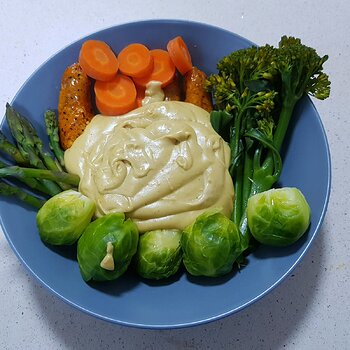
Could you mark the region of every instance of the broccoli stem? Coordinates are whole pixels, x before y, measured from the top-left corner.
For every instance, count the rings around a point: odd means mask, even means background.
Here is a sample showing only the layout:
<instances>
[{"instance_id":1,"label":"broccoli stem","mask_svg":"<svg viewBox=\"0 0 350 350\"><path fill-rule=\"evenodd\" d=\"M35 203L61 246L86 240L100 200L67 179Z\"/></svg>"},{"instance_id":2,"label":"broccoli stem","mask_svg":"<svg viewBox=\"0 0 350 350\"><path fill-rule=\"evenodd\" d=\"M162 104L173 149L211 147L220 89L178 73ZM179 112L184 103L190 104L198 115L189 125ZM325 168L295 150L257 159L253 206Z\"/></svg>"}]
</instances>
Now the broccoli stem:
<instances>
[{"instance_id":1,"label":"broccoli stem","mask_svg":"<svg viewBox=\"0 0 350 350\"><path fill-rule=\"evenodd\" d=\"M277 126L274 135L274 140L273 138L275 148L279 151L280 151L291 119L294 109L295 106L298 100L293 94L292 96L288 96L284 99L279 117Z\"/></svg>"},{"instance_id":2,"label":"broccoli stem","mask_svg":"<svg viewBox=\"0 0 350 350\"><path fill-rule=\"evenodd\" d=\"M2 181L0 181L0 195L7 196L15 196L24 202L36 208L40 209L45 202L45 201L27 193L16 186L7 184Z\"/></svg>"},{"instance_id":3,"label":"broccoli stem","mask_svg":"<svg viewBox=\"0 0 350 350\"><path fill-rule=\"evenodd\" d=\"M50 148L59 162L60 164L63 168L65 167L64 158L64 151L61 149L59 141L58 126L57 121L56 114L53 110L49 110L45 112L44 117L46 128L46 132L49 138L49 144Z\"/></svg>"},{"instance_id":4,"label":"broccoli stem","mask_svg":"<svg viewBox=\"0 0 350 350\"><path fill-rule=\"evenodd\" d=\"M240 189L240 195L237 199L240 204L240 211L239 216L235 217L233 221L234 221L237 226L240 230L242 240L241 244L245 251L248 248L251 235L248 229L246 221L246 217L247 203L249 198L252 185L253 163L253 158L251 154L250 150L246 150L244 157L244 163L242 167L243 170L239 185ZM245 227L241 224L244 223Z\"/></svg>"},{"instance_id":5,"label":"broccoli stem","mask_svg":"<svg viewBox=\"0 0 350 350\"><path fill-rule=\"evenodd\" d=\"M72 185L78 187L80 181L79 176L60 171L54 171L45 169L41 169L27 168L16 166L8 166L0 169L0 177L4 177L11 176L15 177L19 179L32 178L43 179L50 180Z\"/></svg>"},{"instance_id":6,"label":"broccoli stem","mask_svg":"<svg viewBox=\"0 0 350 350\"><path fill-rule=\"evenodd\" d=\"M248 149L245 153L244 162L243 181L242 202L242 207L244 212L246 208L248 200L250 196L251 187L252 187L253 166L253 158L252 153L250 149Z\"/></svg>"},{"instance_id":7,"label":"broccoli stem","mask_svg":"<svg viewBox=\"0 0 350 350\"><path fill-rule=\"evenodd\" d=\"M234 186L235 192L233 210L231 219L236 224L240 222L240 220L242 213L242 207L243 185L243 171L244 169L242 164L239 164L236 168L236 169L234 177Z\"/></svg>"}]
</instances>

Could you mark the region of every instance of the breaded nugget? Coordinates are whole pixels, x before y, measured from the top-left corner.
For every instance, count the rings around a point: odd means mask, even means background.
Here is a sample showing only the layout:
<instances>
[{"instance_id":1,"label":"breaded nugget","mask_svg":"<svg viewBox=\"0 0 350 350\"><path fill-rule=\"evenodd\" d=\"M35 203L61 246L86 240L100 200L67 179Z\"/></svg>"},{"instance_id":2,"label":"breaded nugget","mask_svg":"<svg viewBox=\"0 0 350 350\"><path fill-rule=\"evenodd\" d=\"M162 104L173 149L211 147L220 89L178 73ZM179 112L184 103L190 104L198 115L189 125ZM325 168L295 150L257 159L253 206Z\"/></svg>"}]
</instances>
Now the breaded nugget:
<instances>
[{"instance_id":1,"label":"breaded nugget","mask_svg":"<svg viewBox=\"0 0 350 350\"><path fill-rule=\"evenodd\" d=\"M209 92L207 92L205 88L206 74L197 68L192 66L192 69L185 75L184 84L185 101L196 105L210 112L211 112L213 108L211 96Z\"/></svg>"},{"instance_id":2,"label":"breaded nugget","mask_svg":"<svg viewBox=\"0 0 350 350\"><path fill-rule=\"evenodd\" d=\"M61 147L65 150L71 146L78 136L82 134L86 126L94 116L91 98L91 83L90 79L83 71L79 64L75 63L66 69L62 77L58 108L58 122Z\"/></svg>"}]
</instances>

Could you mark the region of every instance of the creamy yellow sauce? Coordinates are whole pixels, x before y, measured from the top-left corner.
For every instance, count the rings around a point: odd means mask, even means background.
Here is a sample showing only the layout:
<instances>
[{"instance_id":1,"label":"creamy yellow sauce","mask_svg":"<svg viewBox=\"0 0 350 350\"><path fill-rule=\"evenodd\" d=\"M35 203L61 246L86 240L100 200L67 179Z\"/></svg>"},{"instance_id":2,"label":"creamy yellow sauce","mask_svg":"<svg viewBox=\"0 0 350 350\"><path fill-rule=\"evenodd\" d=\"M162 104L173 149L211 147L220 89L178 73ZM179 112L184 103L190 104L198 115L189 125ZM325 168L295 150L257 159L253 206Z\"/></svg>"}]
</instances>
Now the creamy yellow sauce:
<instances>
[{"instance_id":1,"label":"creamy yellow sauce","mask_svg":"<svg viewBox=\"0 0 350 350\"><path fill-rule=\"evenodd\" d=\"M210 123L209 113L193 104L175 101L166 101L147 104L125 115L116 117L95 116L83 133L65 153L65 161L68 172L80 175L79 191L96 202L96 217L113 212L124 212L126 216L132 218L141 232L158 229L182 229L193 222L199 214L211 208L218 208L227 216L231 214L234 193L232 180L228 170L231 150L221 137L215 132Z\"/></svg>"},{"instance_id":2,"label":"creamy yellow sauce","mask_svg":"<svg viewBox=\"0 0 350 350\"><path fill-rule=\"evenodd\" d=\"M161 84L163 84L159 81L151 81L147 83L145 91L145 96L143 100L142 101L142 106L144 106L148 104L156 102L160 102L164 100L165 96L163 89L161 88Z\"/></svg>"}]
</instances>

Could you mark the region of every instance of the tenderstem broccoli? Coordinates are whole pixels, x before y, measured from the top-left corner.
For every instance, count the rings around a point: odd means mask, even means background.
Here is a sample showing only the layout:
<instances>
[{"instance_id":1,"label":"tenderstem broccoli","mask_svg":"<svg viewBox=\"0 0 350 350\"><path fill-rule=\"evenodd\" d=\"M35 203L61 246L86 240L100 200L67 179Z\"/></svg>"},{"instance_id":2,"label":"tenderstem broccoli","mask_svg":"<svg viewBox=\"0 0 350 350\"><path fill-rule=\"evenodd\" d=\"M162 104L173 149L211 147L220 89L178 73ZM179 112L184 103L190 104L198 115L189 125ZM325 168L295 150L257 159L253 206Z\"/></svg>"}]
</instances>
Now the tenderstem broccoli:
<instances>
[{"instance_id":1,"label":"tenderstem broccoli","mask_svg":"<svg viewBox=\"0 0 350 350\"><path fill-rule=\"evenodd\" d=\"M218 73L210 76L207 81L207 88L212 93L215 103L216 110L211 115L212 126L226 139L231 149L231 162L230 171L235 188L234 208L231 218L239 228L242 236L244 250L249 247L251 237L247 224L246 214L247 200L251 196L269 189L278 181L282 168L282 162L280 153L296 103L307 94L322 100L330 95L330 82L327 75L323 71L323 65L328 59L327 55L320 57L314 49L302 44L300 39L292 37L283 36L280 41L278 47L267 45L260 47L252 47L236 51L223 58L217 65Z\"/></svg>"}]
</instances>

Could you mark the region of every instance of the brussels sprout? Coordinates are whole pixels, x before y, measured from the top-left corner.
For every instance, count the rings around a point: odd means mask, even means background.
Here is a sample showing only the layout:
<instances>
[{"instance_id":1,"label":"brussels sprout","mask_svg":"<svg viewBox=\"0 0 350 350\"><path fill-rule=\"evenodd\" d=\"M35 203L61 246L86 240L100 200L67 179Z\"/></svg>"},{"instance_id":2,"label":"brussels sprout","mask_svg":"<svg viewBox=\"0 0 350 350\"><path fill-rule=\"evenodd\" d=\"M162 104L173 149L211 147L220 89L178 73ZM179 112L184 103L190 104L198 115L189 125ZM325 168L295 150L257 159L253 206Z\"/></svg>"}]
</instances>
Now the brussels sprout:
<instances>
[{"instance_id":1,"label":"brussels sprout","mask_svg":"<svg viewBox=\"0 0 350 350\"><path fill-rule=\"evenodd\" d=\"M257 194L249 198L247 208L247 216L249 229L256 240L263 244L274 246L287 246L297 241L306 231L310 223L311 210L305 198L299 189L295 188L285 187L286 188L273 189Z\"/></svg>"},{"instance_id":2,"label":"brussels sprout","mask_svg":"<svg viewBox=\"0 0 350 350\"><path fill-rule=\"evenodd\" d=\"M221 213L216 211L209 211L198 216L194 223L185 229L182 235L181 244L183 251L183 262L188 272L192 275L214 277L223 275L229 273L232 269L234 262L241 253L241 236L236 226L231 220Z\"/></svg>"},{"instance_id":3,"label":"brussels sprout","mask_svg":"<svg viewBox=\"0 0 350 350\"><path fill-rule=\"evenodd\" d=\"M176 273L178 270L182 260L182 254L180 242L181 236L181 231L177 230L156 230L147 232L140 236L138 248L135 258L137 271L141 277L152 279L159 279L166 278Z\"/></svg>"},{"instance_id":4,"label":"brussels sprout","mask_svg":"<svg viewBox=\"0 0 350 350\"><path fill-rule=\"evenodd\" d=\"M93 201L79 192L72 190L66 190L50 198L40 209L37 214L36 221L40 236L43 241L52 245L70 245L77 241L86 227L90 222L95 210L95 205Z\"/></svg>"},{"instance_id":5,"label":"brussels sprout","mask_svg":"<svg viewBox=\"0 0 350 350\"><path fill-rule=\"evenodd\" d=\"M136 224L130 219L125 220L125 215L122 213L112 213L95 220L89 224L78 241L77 256L81 274L85 281L93 280L98 281L113 280L119 277L127 270L132 258L136 252L138 243L139 235Z\"/></svg>"}]
</instances>

